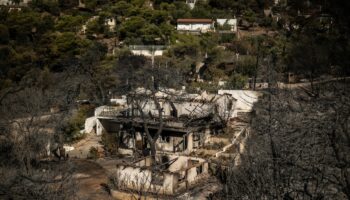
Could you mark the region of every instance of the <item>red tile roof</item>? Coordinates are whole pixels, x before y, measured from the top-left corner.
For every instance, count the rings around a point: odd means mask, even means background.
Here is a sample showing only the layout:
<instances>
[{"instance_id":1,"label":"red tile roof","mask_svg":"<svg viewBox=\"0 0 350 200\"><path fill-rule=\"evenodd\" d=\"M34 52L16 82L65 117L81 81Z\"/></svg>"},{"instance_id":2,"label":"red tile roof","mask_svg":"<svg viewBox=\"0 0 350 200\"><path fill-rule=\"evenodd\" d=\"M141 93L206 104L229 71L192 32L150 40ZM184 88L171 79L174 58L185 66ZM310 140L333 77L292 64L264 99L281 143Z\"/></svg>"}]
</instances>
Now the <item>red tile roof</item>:
<instances>
[{"instance_id":1,"label":"red tile roof","mask_svg":"<svg viewBox=\"0 0 350 200\"><path fill-rule=\"evenodd\" d=\"M212 19L177 19L177 23L211 23L209 24L213 23L213 20Z\"/></svg>"}]
</instances>

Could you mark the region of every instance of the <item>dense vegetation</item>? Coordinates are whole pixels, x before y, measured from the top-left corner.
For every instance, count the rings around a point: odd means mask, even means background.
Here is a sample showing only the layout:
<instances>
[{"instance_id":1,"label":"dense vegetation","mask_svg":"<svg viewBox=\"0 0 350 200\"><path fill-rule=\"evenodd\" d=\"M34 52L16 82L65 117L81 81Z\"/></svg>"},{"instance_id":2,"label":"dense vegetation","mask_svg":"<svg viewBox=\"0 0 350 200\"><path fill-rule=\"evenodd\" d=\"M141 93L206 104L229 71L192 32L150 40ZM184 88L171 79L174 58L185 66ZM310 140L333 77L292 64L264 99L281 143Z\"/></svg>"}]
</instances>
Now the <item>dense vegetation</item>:
<instances>
[{"instance_id":1,"label":"dense vegetation","mask_svg":"<svg viewBox=\"0 0 350 200\"><path fill-rule=\"evenodd\" d=\"M183 1L155 1L153 7L149 6L148 1L119 1L115 2L103 1L85 1L87 9L76 9L71 6L77 6L77 2L69 1L64 1L57 3L49 1L33 1L30 7L24 8L20 11L9 11L6 7L1 8L0 32L1 36L1 51L0 75L1 87L5 88L13 84L20 83L24 77L40 73L45 70L51 73L66 71L85 62L83 55L93 48L103 38L120 41L127 45L130 44L135 45L139 44L152 45L158 44L163 45L173 45L168 55L176 60L185 56L191 57L191 63L208 52L213 56L213 60L220 55L213 47L219 43L220 36L213 34L198 36L180 35L175 32L176 19L181 18L231 18L242 13L242 9L256 14L256 19L263 18L261 6L253 2L256 12L251 11L251 7L242 2L237 2L231 6L213 1L206 3L200 1L192 11ZM105 20L115 18L117 25L115 30L108 29ZM101 55L101 60L105 59L106 51L102 48L97 49ZM83 25L86 25L86 35L80 35Z\"/></svg>"}]
</instances>

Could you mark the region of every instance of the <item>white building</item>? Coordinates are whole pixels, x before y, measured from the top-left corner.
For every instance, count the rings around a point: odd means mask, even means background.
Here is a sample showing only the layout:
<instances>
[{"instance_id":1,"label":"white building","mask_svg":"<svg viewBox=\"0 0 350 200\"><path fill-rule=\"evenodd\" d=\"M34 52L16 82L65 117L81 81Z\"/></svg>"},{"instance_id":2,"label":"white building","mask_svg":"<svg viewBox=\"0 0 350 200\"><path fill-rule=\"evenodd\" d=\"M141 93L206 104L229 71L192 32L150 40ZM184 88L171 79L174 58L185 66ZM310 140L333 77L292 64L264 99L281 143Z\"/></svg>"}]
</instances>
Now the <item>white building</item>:
<instances>
[{"instance_id":1,"label":"white building","mask_svg":"<svg viewBox=\"0 0 350 200\"><path fill-rule=\"evenodd\" d=\"M142 55L146 57L158 56L162 56L167 47L162 45L130 45L129 48L131 52L135 55Z\"/></svg>"},{"instance_id":2,"label":"white building","mask_svg":"<svg viewBox=\"0 0 350 200\"><path fill-rule=\"evenodd\" d=\"M0 5L10 6L17 5L21 6L25 6L32 0L22 0L18 3L20 4L13 3L15 2L11 0L0 0Z\"/></svg>"},{"instance_id":3,"label":"white building","mask_svg":"<svg viewBox=\"0 0 350 200\"><path fill-rule=\"evenodd\" d=\"M107 18L105 21L105 25L107 25L110 31L113 32L115 31L116 25L116 19L114 18Z\"/></svg>"},{"instance_id":4,"label":"white building","mask_svg":"<svg viewBox=\"0 0 350 200\"><path fill-rule=\"evenodd\" d=\"M186 4L191 8L189 9L193 9L194 8L197 1L198 0L186 0Z\"/></svg>"},{"instance_id":5,"label":"white building","mask_svg":"<svg viewBox=\"0 0 350 200\"><path fill-rule=\"evenodd\" d=\"M227 25L229 25L231 27L231 31L236 32L237 32L237 19L217 19L216 21L218 25L222 26Z\"/></svg>"},{"instance_id":6,"label":"white building","mask_svg":"<svg viewBox=\"0 0 350 200\"><path fill-rule=\"evenodd\" d=\"M116 19L112 17L108 18L106 18L104 22L104 26L105 24L109 29L112 32L114 32L116 28ZM93 22L94 20L98 20L99 18L99 16L94 16L87 20L87 21L82 27L80 32L83 34L86 34L87 27L89 23Z\"/></svg>"},{"instance_id":7,"label":"white building","mask_svg":"<svg viewBox=\"0 0 350 200\"><path fill-rule=\"evenodd\" d=\"M214 30L214 23L212 19L178 19L177 22L177 30L180 31L199 32L206 32Z\"/></svg>"},{"instance_id":8,"label":"white building","mask_svg":"<svg viewBox=\"0 0 350 200\"><path fill-rule=\"evenodd\" d=\"M10 0L0 0L0 5L13 5L13 2Z\"/></svg>"}]
</instances>

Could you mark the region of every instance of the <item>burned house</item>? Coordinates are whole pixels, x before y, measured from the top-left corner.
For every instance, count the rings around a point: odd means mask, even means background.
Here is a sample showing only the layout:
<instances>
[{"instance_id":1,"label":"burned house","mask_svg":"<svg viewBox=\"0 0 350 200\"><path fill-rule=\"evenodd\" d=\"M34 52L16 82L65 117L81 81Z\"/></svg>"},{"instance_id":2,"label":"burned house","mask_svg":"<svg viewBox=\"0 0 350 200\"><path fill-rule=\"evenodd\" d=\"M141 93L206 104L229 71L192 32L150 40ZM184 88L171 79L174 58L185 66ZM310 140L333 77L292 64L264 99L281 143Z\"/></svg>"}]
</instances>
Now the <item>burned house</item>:
<instances>
[{"instance_id":1,"label":"burned house","mask_svg":"<svg viewBox=\"0 0 350 200\"><path fill-rule=\"evenodd\" d=\"M236 144L240 141L244 131L234 129L229 133L225 130L226 126L232 129L232 118L238 117L241 119L244 113L249 113L260 95L254 91L234 90L221 90L216 94L209 94L205 92L201 94L189 94L184 91L178 91L169 89L156 91L150 91L140 88L120 98L111 99L111 105L99 107L95 110L95 116L86 120L85 131L95 130L98 135L104 133L114 137L113 144L117 143L117 148L112 151L121 154L115 164L116 168L111 169L112 188L111 192L112 196L122 199L133 199L143 196L162 195L173 198L194 187L199 187L202 183L212 178L208 171L209 165L207 158L215 158L231 156L227 151L236 148Z\"/></svg>"},{"instance_id":2,"label":"burned house","mask_svg":"<svg viewBox=\"0 0 350 200\"><path fill-rule=\"evenodd\" d=\"M139 102L140 106L135 106L129 99L125 106L119 111L113 112L111 107L103 107L95 116L97 120L96 127L97 134L104 132L111 134L115 134L119 140L119 153L126 154L131 154L136 151L142 152L150 148L145 131L145 125L152 136L156 134L161 128L161 133L156 143L157 152L174 153L181 155L190 153L203 145L207 142L211 135L216 134L224 127L227 120L232 117L235 106L235 99L230 95L225 94L219 95L213 95L205 93L199 94L176 93L176 95L162 92L156 94L157 103L161 106L162 114L161 119L159 117L159 113L155 101L145 98ZM160 126L160 119L163 124Z\"/></svg>"}]
</instances>

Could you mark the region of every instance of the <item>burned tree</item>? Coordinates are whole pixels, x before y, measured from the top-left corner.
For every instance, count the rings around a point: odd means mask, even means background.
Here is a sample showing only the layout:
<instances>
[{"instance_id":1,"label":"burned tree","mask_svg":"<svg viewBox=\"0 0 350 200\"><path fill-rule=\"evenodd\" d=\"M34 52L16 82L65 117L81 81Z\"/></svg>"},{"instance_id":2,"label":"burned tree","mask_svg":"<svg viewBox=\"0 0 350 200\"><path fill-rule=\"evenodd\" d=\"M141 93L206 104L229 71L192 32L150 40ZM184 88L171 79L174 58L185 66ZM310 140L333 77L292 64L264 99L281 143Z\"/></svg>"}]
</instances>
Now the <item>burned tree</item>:
<instances>
[{"instance_id":1,"label":"burned tree","mask_svg":"<svg viewBox=\"0 0 350 200\"><path fill-rule=\"evenodd\" d=\"M135 108L138 112L143 124L143 129L146 134L147 140L150 146L150 149L152 157L155 161L156 151L156 142L160 136L163 130L164 121L163 120L163 109L160 105L159 99L156 96L156 92L154 89L153 91L149 91L150 94L138 94L134 93L129 95L129 100L133 109ZM143 109L147 105L148 101L152 101L157 111L157 116L153 115L151 112L145 113ZM157 122L157 126L158 128L155 134L151 135L148 125L148 120L156 120ZM136 116L131 116L132 118ZM134 111L131 112L134 114ZM147 91L144 92L147 93Z\"/></svg>"},{"instance_id":2,"label":"burned tree","mask_svg":"<svg viewBox=\"0 0 350 200\"><path fill-rule=\"evenodd\" d=\"M349 90L349 82L332 82L318 85L320 94L316 97L310 94L311 88L298 88L290 90L277 89L270 93L266 93L264 97L256 106L249 138L247 144L247 151L242 155L242 164L238 166L230 166L227 170L225 182L225 193L228 198L235 198L246 197L250 199L258 199L262 197L280 199L349 199L349 155L349 136L348 131L350 106L348 102Z\"/></svg>"},{"instance_id":3,"label":"burned tree","mask_svg":"<svg viewBox=\"0 0 350 200\"><path fill-rule=\"evenodd\" d=\"M123 87L123 91L127 93L128 104L130 105L129 116L131 120L131 126L134 126L134 122L138 120L142 121L143 130L146 136L150 148L150 152L153 158L155 158L156 152L156 142L161 135L162 134L164 122L163 109L161 105L160 98L156 95L160 92L170 95L175 95L167 91L167 87L169 87L181 84L181 77L179 73L159 64L156 68L153 59L152 63L148 63L142 56L134 56L126 54L120 58L118 65L120 66L129 67L124 77L121 77L124 82ZM150 121L156 121L157 132L151 133L147 123ZM149 110L148 113L144 111L145 106L149 106L149 104L153 104L153 109L157 112L153 113ZM176 113L176 109L173 107L171 112ZM140 64L145 65L140 69ZM133 132L134 132L134 129L129 129Z\"/></svg>"},{"instance_id":4,"label":"burned tree","mask_svg":"<svg viewBox=\"0 0 350 200\"><path fill-rule=\"evenodd\" d=\"M0 133L0 143L1 149L0 155L2 162L0 166L0 176L1 181L0 198L11 199L74 199L75 182L72 178L73 166L69 161L63 162L58 161L63 155L58 153L59 159L49 159L48 155L52 153L55 148L63 149L63 139L61 129L61 123L67 115L70 105L74 102L69 95L72 88L63 84L56 87L50 86L46 88L35 86L18 87L12 92L8 93L1 98L0 121L1 126ZM57 78L63 78L58 75Z\"/></svg>"}]
</instances>

